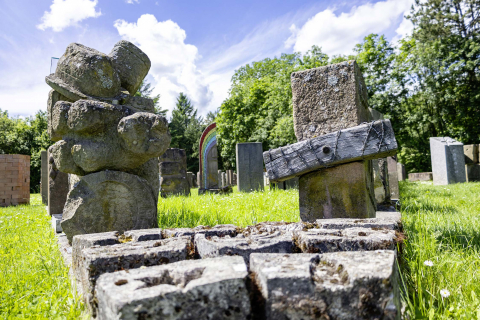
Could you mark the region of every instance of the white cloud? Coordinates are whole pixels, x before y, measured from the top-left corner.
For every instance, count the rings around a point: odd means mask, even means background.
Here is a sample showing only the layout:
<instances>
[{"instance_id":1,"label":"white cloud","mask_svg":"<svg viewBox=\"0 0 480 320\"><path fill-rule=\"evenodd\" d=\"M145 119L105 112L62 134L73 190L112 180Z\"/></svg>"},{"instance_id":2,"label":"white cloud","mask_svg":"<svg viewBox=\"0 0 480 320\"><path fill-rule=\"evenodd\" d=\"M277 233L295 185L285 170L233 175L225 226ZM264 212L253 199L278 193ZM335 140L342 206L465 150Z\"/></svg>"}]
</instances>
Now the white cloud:
<instances>
[{"instance_id":1,"label":"white cloud","mask_svg":"<svg viewBox=\"0 0 480 320\"><path fill-rule=\"evenodd\" d=\"M128 4L132 4L137 3L137 4L141 2L138 0L126 0L124 1Z\"/></svg>"},{"instance_id":2,"label":"white cloud","mask_svg":"<svg viewBox=\"0 0 480 320\"><path fill-rule=\"evenodd\" d=\"M392 27L393 23L410 8L414 0L388 0L374 3L367 3L357 7L353 7L349 12L344 12L337 15L335 8L330 8L320 12L311 18L299 29L294 25L291 26L291 36L285 41L285 45L289 48L293 46L295 51L305 52L310 49L312 45L317 45L322 47L323 51L329 54L346 54L350 53L355 44L360 42L365 36L371 33L381 33Z\"/></svg>"},{"instance_id":3,"label":"white cloud","mask_svg":"<svg viewBox=\"0 0 480 320\"><path fill-rule=\"evenodd\" d=\"M149 74L153 77L154 81L155 90L154 94L161 93L160 103L162 107L172 110L179 93L184 92L192 101L197 108L202 108L207 106L211 100L212 94L206 82L203 74L197 69L196 62L200 57L196 46L185 43L186 35L185 31L179 27L176 23L170 20L159 22L152 14L145 14L140 17L136 23L129 23L123 20L117 20L114 25L123 39L133 42L150 57L152 64Z\"/></svg>"},{"instance_id":4,"label":"white cloud","mask_svg":"<svg viewBox=\"0 0 480 320\"><path fill-rule=\"evenodd\" d=\"M400 24L396 30L395 29L396 35L393 39L394 42L398 41L399 39L412 34L414 27L413 23L409 20L405 18L404 17L402 21Z\"/></svg>"},{"instance_id":5,"label":"white cloud","mask_svg":"<svg viewBox=\"0 0 480 320\"><path fill-rule=\"evenodd\" d=\"M50 7L50 11L45 11L41 19L42 23L36 26L38 29L45 30L50 27L54 32L59 32L68 27L74 25L76 25L81 21L88 18L95 18L101 16L101 11L96 11L95 8L99 0L54 0Z\"/></svg>"}]
</instances>

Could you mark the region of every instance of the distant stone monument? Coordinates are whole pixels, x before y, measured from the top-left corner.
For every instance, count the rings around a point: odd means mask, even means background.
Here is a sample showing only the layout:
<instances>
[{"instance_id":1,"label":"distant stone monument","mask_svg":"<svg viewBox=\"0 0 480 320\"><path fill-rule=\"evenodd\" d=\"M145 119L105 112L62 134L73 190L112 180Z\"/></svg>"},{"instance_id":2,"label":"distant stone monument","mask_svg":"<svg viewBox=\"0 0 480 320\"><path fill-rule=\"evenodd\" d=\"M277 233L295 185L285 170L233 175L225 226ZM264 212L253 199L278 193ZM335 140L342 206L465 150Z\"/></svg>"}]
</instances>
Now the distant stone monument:
<instances>
[{"instance_id":1,"label":"distant stone monument","mask_svg":"<svg viewBox=\"0 0 480 320\"><path fill-rule=\"evenodd\" d=\"M263 156L262 158L263 151L261 142L250 142L248 143L238 143L236 146L236 156L237 180L238 191L245 192L249 192L263 190L264 183L263 172Z\"/></svg>"},{"instance_id":2,"label":"distant stone monument","mask_svg":"<svg viewBox=\"0 0 480 320\"><path fill-rule=\"evenodd\" d=\"M398 175L397 168L397 161L395 157L388 157L387 159L388 171L388 178L390 193L390 198L393 200L398 200L400 196L399 187Z\"/></svg>"},{"instance_id":3,"label":"distant stone monument","mask_svg":"<svg viewBox=\"0 0 480 320\"><path fill-rule=\"evenodd\" d=\"M17 154L0 154L0 207L4 207L23 204L28 204L30 201L30 156Z\"/></svg>"},{"instance_id":4,"label":"distant stone monument","mask_svg":"<svg viewBox=\"0 0 480 320\"><path fill-rule=\"evenodd\" d=\"M174 195L183 195L187 196L190 195L190 186L187 177L187 159L185 150L176 148L169 148L163 155L159 157L160 187L160 195L165 198Z\"/></svg>"},{"instance_id":5,"label":"distant stone monument","mask_svg":"<svg viewBox=\"0 0 480 320\"><path fill-rule=\"evenodd\" d=\"M430 141L431 159L434 185L446 185L456 183L466 182L465 163L464 149L463 144L449 137L431 137Z\"/></svg>"},{"instance_id":6,"label":"distant stone monument","mask_svg":"<svg viewBox=\"0 0 480 320\"><path fill-rule=\"evenodd\" d=\"M58 62L55 73L46 77L46 82L54 89L49 92L48 107L48 131L52 140L56 142L50 150L55 165L58 170L78 177L69 194L63 211L61 226L70 242L74 235L99 232L151 228L157 226L157 203L159 187L159 174L158 157L164 153L170 144L170 136L166 119L154 113L153 100L134 96L140 86L150 67L150 61L146 54L130 42L122 40L116 44L109 55L76 43L70 44Z\"/></svg>"},{"instance_id":7,"label":"distant stone monument","mask_svg":"<svg viewBox=\"0 0 480 320\"><path fill-rule=\"evenodd\" d=\"M399 162L398 161L397 165L398 181L405 181L407 179L407 175L405 165Z\"/></svg>"},{"instance_id":8,"label":"distant stone monument","mask_svg":"<svg viewBox=\"0 0 480 320\"><path fill-rule=\"evenodd\" d=\"M292 73L291 78L293 105L294 129L298 141L302 141L318 136L356 126L362 123L371 121L372 117L368 109L368 102L367 89L360 70L355 61L350 61ZM376 205L374 195L374 185L372 179L372 166L371 161L359 161L332 168L328 168L299 177L300 213L302 217L331 218L364 218L375 217ZM336 146L331 144L330 150L335 150Z\"/></svg>"},{"instance_id":9,"label":"distant stone monument","mask_svg":"<svg viewBox=\"0 0 480 320\"><path fill-rule=\"evenodd\" d=\"M48 175L49 177L48 170L48 158L47 151L41 151L41 180L40 187L42 202L44 205L48 205Z\"/></svg>"},{"instance_id":10,"label":"distant stone monument","mask_svg":"<svg viewBox=\"0 0 480 320\"><path fill-rule=\"evenodd\" d=\"M466 172L466 182L473 182L480 181L480 175L479 152L479 144L473 144L471 145L464 145L465 164L466 164L465 168Z\"/></svg>"}]
</instances>

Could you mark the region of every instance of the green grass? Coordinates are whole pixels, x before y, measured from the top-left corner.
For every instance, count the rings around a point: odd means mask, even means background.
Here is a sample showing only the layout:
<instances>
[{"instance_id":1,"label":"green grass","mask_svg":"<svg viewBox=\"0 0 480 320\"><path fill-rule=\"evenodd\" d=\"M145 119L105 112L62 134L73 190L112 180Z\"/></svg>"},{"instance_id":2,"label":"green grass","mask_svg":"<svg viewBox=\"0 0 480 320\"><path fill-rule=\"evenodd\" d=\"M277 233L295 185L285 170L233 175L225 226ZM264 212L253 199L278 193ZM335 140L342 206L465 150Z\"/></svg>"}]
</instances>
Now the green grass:
<instances>
[{"instance_id":1,"label":"green grass","mask_svg":"<svg viewBox=\"0 0 480 320\"><path fill-rule=\"evenodd\" d=\"M32 194L31 199L31 205L4 208L0 208L0 318L5 319L76 319L81 316L83 309L78 297L74 296L68 276L68 270L63 263L48 216L38 194Z\"/></svg>"},{"instance_id":2,"label":"green grass","mask_svg":"<svg viewBox=\"0 0 480 320\"><path fill-rule=\"evenodd\" d=\"M434 186L430 183L406 183L401 183L403 225L406 237L400 262L405 289L406 314L412 319L480 319L480 183L474 183L445 186ZM32 195L32 205L6 208L0 208L0 318L49 318L80 318L85 314L79 298L73 295L66 268L63 264L48 217L38 195ZM173 197L159 200L159 228L194 227L198 225L234 224L244 226L264 221L299 221L298 210L298 192L294 190L277 190L245 194L236 192L229 195L197 195L197 189L193 189L191 197ZM443 288L449 290L450 296L442 299L440 292ZM432 268L424 264L427 260L433 263Z\"/></svg>"},{"instance_id":3,"label":"green grass","mask_svg":"<svg viewBox=\"0 0 480 320\"><path fill-rule=\"evenodd\" d=\"M236 192L236 187L234 187L234 193L225 195L215 195L209 194L198 196L198 189L192 189L191 196L187 197L178 196L164 199L160 198L158 207L159 227L164 228L194 227L199 225L234 224L238 226L243 227L265 221L278 221L295 222L299 221L299 216L298 191L293 189L287 190L265 190L265 192L260 192L246 193Z\"/></svg>"},{"instance_id":4,"label":"green grass","mask_svg":"<svg viewBox=\"0 0 480 320\"><path fill-rule=\"evenodd\" d=\"M480 319L480 183L473 183L442 186L434 186L430 183L410 183L406 182L401 184L402 206L402 217L404 229L407 238L403 252L402 271L403 278L408 286L406 298L407 304L407 313L413 319ZM450 293L450 297L442 298L439 291L443 289L447 289ZM427 260L432 262L433 266L424 265Z\"/></svg>"}]
</instances>

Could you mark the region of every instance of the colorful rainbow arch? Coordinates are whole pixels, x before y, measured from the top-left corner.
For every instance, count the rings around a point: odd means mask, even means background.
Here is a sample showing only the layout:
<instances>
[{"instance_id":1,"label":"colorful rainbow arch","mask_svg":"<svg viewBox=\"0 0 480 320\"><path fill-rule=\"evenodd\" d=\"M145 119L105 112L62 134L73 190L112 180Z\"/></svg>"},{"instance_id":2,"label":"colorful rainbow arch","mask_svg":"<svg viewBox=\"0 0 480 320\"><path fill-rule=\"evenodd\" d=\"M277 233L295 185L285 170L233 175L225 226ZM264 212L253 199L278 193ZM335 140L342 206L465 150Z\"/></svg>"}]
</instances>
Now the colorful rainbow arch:
<instances>
[{"instance_id":1,"label":"colorful rainbow arch","mask_svg":"<svg viewBox=\"0 0 480 320\"><path fill-rule=\"evenodd\" d=\"M216 123L212 123L205 129L201 137L200 142L199 150L200 158L199 156L200 175L202 179L201 183L203 188L207 190L208 184L207 178L208 174L212 174L208 172L207 161L206 162L207 156L212 149L213 148L217 148L216 125ZM218 173L213 173L214 174Z\"/></svg>"}]
</instances>

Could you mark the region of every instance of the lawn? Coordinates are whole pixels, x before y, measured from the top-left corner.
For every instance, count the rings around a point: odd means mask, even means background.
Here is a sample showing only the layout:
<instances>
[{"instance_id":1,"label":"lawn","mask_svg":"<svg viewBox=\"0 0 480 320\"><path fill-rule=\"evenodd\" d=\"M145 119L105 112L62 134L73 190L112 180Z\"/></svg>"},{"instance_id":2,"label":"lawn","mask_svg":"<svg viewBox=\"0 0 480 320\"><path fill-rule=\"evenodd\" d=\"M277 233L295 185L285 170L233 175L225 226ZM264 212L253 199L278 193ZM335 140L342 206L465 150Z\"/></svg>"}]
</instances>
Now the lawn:
<instances>
[{"instance_id":1,"label":"lawn","mask_svg":"<svg viewBox=\"0 0 480 320\"><path fill-rule=\"evenodd\" d=\"M434 186L430 183L413 183L403 182L401 186L403 222L406 238L400 263L405 290L406 313L413 319L480 319L480 283L479 279L480 255L480 183L473 183L445 186ZM39 195L34 194L30 205L6 208L0 208L0 318L79 318L85 315L79 298L73 294L66 268L56 247L55 238L43 205L41 205ZM246 194L235 192L229 195L197 195L197 190L193 188L191 197L173 197L159 200L159 226L163 228L223 224L232 223L241 227L263 221L298 221L298 192L294 190L276 190Z\"/></svg>"}]
</instances>

